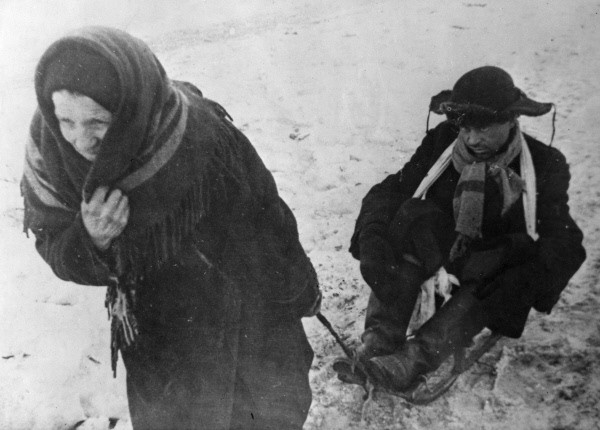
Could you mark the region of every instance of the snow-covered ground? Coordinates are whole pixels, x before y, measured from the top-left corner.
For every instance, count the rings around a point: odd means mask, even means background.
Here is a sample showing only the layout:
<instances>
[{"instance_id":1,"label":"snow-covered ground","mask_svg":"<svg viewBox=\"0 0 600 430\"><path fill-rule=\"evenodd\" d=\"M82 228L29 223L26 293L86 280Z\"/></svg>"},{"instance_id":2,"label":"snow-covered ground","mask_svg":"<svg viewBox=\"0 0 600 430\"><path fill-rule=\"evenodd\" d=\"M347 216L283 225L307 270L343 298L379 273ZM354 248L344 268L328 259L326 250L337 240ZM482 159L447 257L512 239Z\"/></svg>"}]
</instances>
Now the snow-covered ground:
<instances>
[{"instance_id":1,"label":"snow-covered ground","mask_svg":"<svg viewBox=\"0 0 600 430\"><path fill-rule=\"evenodd\" d=\"M586 235L587 260L549 317L533 313L522 339L501 341L470 373L463 375L446 396L427 407L414 407L385 394L364 406L361 388L340 384L330 368L331 359L342 352L329 334L314 318L304 320L316 356L311 373L314 401L305 429L600 429L600 327L597 315L600 303L600 151L598 146L600 101L600 2L589 0L476 0L472 1L398 0L201 1L85 0L1 0L0 9L0 335L0 428L5 429L129 429L123 367L113 380L109 363L108 333L103 290L58 281L34 250L34 243L21 232L22 205L18 188L28 124L36 103L32 83L35 63L48 44L68 30L86 24L112 25L127 30L150 44L172 78L194 81L207 96L223 104L256 147L275 177L282 195L296 213L302 241L318 271L324 295L323 312L349 340L360 335L368 289L347 249L361 199L371 186L402 166L423 137L430 96L450 87L467 70L487 63L508 69L521 89L538 100L555 102L558 110L555 145L565 153L571 165L571 211ZM551 117L523 120L525 130L546 142L551 137Z\"/></svg>"}]
</instances>

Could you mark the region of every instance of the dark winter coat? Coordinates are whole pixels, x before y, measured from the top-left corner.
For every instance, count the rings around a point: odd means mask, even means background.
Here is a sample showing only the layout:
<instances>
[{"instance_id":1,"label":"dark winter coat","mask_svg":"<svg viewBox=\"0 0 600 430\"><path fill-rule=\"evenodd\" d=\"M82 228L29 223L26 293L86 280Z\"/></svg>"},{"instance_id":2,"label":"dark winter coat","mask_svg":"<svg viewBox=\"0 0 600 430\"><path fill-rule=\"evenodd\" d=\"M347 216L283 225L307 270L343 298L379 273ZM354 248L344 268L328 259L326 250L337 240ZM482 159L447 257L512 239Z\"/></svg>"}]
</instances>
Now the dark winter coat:
<instances>
[{"instance_id":1,"label":"dark winter coat","mask_svg":"<svg viewBox=\"0 0 600 430\"><path fill-rule=\"evenodd\" d=\"M493 293L482 300L490 318L489 327L507 336L517 337L521 335L529 312L532 307L541 312L550 312L569 280L585 260L585 251L582 246L582 233L569 214L568 197L567 193L570 177L568 166L564 156L556 150L525 134L525 139L531 153L536 174L537 186L537 231L540 238L534 242L527 237L522 200L518 200L505 215L501 216L502 200L499 188L494 181L485 181L484 217L482 231L483 241L492 242L496 239L507 239L519 243L518 252L511 256L510 268L504 270L495 280ZM382 182L372 188L364 198L351 243L350 250L355 258L360 259L359 237L362 230L372 223L387 228L403 202L410 199L428 171L446 148L457 138L458 130L447 121L429 131L411 159L398 173L389 176ZM459 174L451 164L427 192L427 199L434 202L445 214L448 225L454 226L452 201ZM510 166L516 173L520 174L518 157Z\"/></svg>"},{"instance_id":2,"label":"dark winter coat","mask_svg":"<svg viewBox=\"0 0 600 430\"><path fill-rule=\"evenodd\" d=\"M32 122L22 186L25 202L25 228L35 233L37 250L59 278L85 285L109 285L115 277L127 277L135 294L134 314L140 328L136 344L121 351L126 367L129 404L134 428L262 429L301 428L312 402L308 376L313 354L299 319L313 309L320 296L315 272L299 241L295 217L277 192L275 181L246 137L232 125L222 107L204 97L192 84L170 81L156 58L142 41L114 29L89 28L55 42L39 63L36 78L39 108ZM91 164L78 155L60 133L50 102L42 96L45 65L55 52L83 45L110 60L117 71L123 98L96 160ZM122 189L129 198L131 213L127 229L104 254L95 248L83 224L79 210L82 197L88 196L101 184Z\"/></svg>"}]
</instances>

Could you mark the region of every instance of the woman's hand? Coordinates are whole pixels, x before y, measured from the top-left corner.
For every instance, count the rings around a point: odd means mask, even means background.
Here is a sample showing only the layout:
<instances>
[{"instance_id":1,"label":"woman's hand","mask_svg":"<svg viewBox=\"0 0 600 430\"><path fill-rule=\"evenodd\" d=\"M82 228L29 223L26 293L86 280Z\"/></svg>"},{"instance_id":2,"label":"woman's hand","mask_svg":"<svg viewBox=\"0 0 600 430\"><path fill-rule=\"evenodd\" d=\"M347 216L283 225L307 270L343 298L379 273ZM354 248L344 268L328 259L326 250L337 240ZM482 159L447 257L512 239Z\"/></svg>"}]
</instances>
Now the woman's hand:
<instances>
[{"instance_id":1,"label":"woman's hand","mask_svg":"<svg viewBox=\"0 0 600 430\"><path fill-rule=\"evenodd\" d=\"M89 202L82 202L81 207L81 212L84 225L94 244L97 248L103 251L107 249L113 240L121 234L127 225L129 214L129 207L128 198L120 190L116 189L110 192L108 187L103 186L96 189Z\"/></svg>"}]
</instances>

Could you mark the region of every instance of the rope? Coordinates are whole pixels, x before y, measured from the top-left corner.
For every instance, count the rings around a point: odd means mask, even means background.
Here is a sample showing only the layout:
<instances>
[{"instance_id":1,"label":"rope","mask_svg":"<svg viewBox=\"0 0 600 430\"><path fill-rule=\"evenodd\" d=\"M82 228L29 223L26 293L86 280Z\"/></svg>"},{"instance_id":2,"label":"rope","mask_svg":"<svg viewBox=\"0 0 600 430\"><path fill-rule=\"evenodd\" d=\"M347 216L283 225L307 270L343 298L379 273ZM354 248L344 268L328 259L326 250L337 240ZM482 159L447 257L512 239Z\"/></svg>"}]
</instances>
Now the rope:
<instances>
[{"instance_id":1,"label":"rope","mask_svg":"<svg viewBox=\"0 0 600 430\"><path fill-rule=\"evenodd\" d=\"M552 133L550 142L549 146L552 146L555 135L555 130L556 132L555 126L557 111L556 106L553 102L552 104L552 108L553 106L554 110L552 118Z\"/></svg>"},{"instance_id":2,"label":"rope","mask_svg":"<svg viewBox=\"0 0 600 430\"><path fill-rule=\"evenodd\" d=\"M341 347L348 358L353 359L354 355L351 349L347 346L345 344L341 338L334 329L331 324L323 314L319 312L316 315L317 319L326 327L333 336L337 342Z\"/></svg>"}]
</instances>

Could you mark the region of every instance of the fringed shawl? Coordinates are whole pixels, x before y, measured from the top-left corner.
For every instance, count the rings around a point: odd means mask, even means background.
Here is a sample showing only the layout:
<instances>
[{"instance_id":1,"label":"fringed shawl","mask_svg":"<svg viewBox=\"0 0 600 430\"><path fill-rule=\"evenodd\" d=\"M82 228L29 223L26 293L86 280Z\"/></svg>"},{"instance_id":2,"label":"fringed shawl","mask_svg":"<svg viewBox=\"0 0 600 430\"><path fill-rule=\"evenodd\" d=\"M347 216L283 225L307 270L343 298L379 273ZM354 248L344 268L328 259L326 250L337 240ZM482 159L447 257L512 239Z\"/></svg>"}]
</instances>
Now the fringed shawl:
<instances>
[{"instance_id":1,"label":"fringed shawl","mask_svg":"<svg viewBox=\"0 0 600 430\"><path fill-rule=\"evenodd\" d=\"M213 199L225 199L226 186L213 157L215 144L231 138L231 132L223 122L224 111L217 104L202 98L200 91L188 84L170 81L159 62L144 43L119 30L92 27L81 30L54 43L42 57L36 71L36 90L39 106L31 126L22 185L25 204L24 229L34 231L59 229L73 222L79 210L82 199L88 199L99 185L121 189L129 198L131 213L127 228L118 244L129 263L143 271L146 265L156 266L177 252L183 238L190 236ZM62 136L55 117L51 100L44 98L42 92L46 66L58 52L75 48L81 44L107 58L118 73L121 89L121 102L95 161L91 163L78 154Z\"/></svg>"},{"instance_id":2,"label":"fringed shawl","mask_svg":"<svg viewBox=\"0 0 600 430\"><path fill-rule=\"evenodd\" d=\"M292 213L278 195L274 180L245 136L227 120L228 115L218 104L202 97L202 93L191 84L169 80L159 62L144 43L119 30L92 27L79 31L54 43L43 56L36 71L36 89L39 107L32 122L26 156L25 172L21 184L25 202L24 228L38 234L45 231L59 231L73 223L79 213L81 201L89 198L98 186L123 190L129 199L130 215L126 229L111 245L110 253L114 258L107 299L113 318L129 311L120 309L119 293L129 299L138 280L178 254L189 241L202 242L203 238L197 236L207 213L227 227L227 239L215 269L228 279L243 285L250 292L257 292L294 318L299 318L298 302L311 307L318 294L318 284L315 272L299 242L296 223ZM118 74L122 97L95 161L90 163L77 153L61 135L53 110L52 102L42 96L45 69L55 53L65 49L75 49L80 44L109 60ZM117 339L113 338L113 367L117 349L123 346L123 331ZM203 257L208 268L216 263Z\"/></svg>"}]
</instances>

